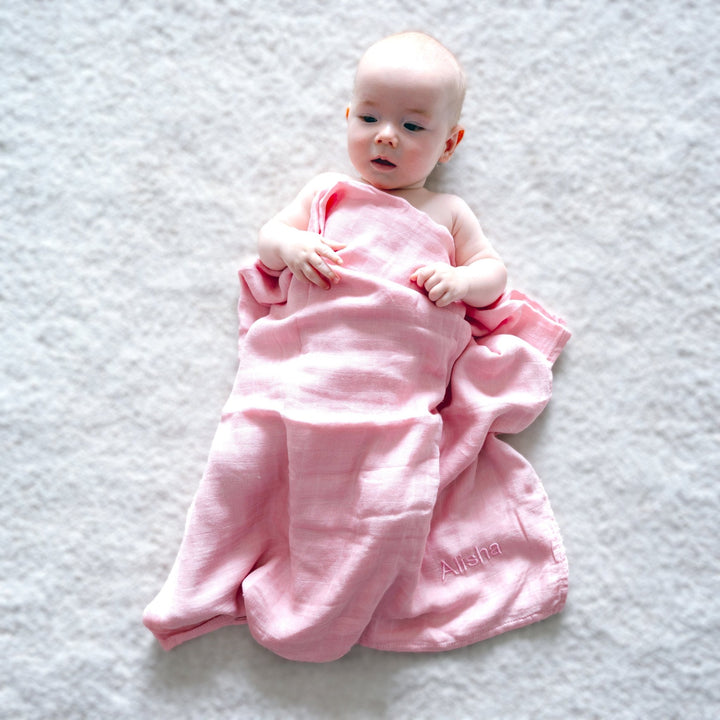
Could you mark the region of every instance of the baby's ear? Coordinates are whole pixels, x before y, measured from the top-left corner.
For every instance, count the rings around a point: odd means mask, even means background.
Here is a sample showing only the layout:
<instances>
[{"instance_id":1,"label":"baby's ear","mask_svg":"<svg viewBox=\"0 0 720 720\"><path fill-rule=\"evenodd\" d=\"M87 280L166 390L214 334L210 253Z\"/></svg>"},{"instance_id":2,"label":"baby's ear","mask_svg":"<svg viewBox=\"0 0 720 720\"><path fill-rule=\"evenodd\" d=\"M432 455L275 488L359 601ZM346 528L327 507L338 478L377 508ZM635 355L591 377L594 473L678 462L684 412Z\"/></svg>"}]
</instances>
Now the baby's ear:
<instances>
[{"instance_id":1,"label":"baby's ear","mask_svg":"<svg viewBox=\"0 0 720 720\"><path fill-rule=\"evenodd\" d=\"M462 141L465 132L463 127L456 125L452 129L448 138L446 141L443 153L437 162L444 163L449 161L458 145Z\"/></svg>"}]
</instances>

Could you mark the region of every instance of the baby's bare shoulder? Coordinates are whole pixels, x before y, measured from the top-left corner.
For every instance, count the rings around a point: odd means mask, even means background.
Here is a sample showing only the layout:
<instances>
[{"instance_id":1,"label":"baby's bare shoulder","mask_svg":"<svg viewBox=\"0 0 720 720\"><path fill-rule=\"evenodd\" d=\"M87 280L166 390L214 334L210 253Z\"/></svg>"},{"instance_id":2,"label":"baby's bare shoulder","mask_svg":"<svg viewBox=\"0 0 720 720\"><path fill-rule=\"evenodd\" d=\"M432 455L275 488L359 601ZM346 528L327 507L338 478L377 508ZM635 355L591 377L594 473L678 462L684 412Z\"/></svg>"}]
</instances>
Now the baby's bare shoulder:
<instances>
[{"instance_id":1,"label":"baby's bare shoulder","mask_svg":"<svg viewBox=\"0 0 720 720\"><path fill-rule=\"evenodd\" d=\"M291 204L294 213L300 213L304 216L309 215L311 205L318 194L328 189L338 182L345 179L350 179L345 174L333 172L324 172L315 176L304 185Z\"/></svg>"},{"instance_id":2,"label":"baby's bare shoulder","mask_svg":"<svg viewBox=\"0 0 720 720\"><path fill-rule=\"evenodd\" d=\"M324 172L317 175L306 185L304 190L314 195L315 194L330 187L339 182L351 180L350 176L337 172Z\"/></svg>"},{"instance_id":3,"label":"baby's bare shoulder","mask_svg":"<svg viewBox=\"0 0 720 720\"><path fill-rule=\"evenodd\" d=\"M469 213L473 214L473 213L470 207L464 199L458 195L449 193L436 193L437 199L436 201L444 207L454 216L462 215Z\"/></svg>"},{"instance_id":4,"label":"baby's bare shoulder","mask_svg":"<svg viewBox=\"0 0 720 720\"><path fill-rule=\"evenodd\" d=\"M469 218L474 218L474 214L468 205L460 196L449 193L440 193L427 191L420 204L422 210L438 223L447 227L454 236L458 227L468 222Z\"/></svg>"}]
</instances>

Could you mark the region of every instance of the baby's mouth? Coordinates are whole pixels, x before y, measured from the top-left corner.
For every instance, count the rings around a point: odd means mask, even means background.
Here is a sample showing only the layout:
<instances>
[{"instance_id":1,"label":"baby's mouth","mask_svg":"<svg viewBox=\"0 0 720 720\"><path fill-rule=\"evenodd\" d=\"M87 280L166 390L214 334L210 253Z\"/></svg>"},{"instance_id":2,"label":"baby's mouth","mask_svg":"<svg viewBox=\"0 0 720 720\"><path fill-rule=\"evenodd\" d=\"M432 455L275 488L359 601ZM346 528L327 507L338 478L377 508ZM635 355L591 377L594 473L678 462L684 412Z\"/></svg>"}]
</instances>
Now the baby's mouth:
<instances>
[{"instance_id":1,"label":"baby's mouth","mask_svg":"<svg viewBox=\"0 0 720 720\"><path fill-rule=\"evenodd\" d=\"M395 168L396 166L395 164L385 158L381 157L377 157L372 160L373 165L385 168Z\"/></svg>"}]
</instances>

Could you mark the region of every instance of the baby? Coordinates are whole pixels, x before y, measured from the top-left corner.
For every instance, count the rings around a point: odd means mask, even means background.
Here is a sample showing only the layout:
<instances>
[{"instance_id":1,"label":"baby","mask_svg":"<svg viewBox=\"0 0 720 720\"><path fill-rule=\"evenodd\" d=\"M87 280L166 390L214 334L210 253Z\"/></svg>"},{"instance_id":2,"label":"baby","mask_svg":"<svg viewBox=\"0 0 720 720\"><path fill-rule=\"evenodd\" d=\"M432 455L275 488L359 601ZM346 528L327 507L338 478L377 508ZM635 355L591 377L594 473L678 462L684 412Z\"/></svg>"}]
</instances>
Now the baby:
<instances>
[{"instance_id":1,"label":"baby","mask_svg":"<svg viewBox=\"0 0 720 720\"><path fill-rule=\"evenodd\" d=\"M426 291L430 300L441 308L459 300L475 307L488 306L502 294L506 283L506 269L484 234L476 217L466 203L455 195L432 192L425 187L426 180L437 164L449 161L465 133L458 123L465 92L464 74L455 57L441 44L429 36L418 32L408 32L385 38L370 47L359 61L351 103L347 110L347 141L350 160L363 181L379 189L403 198L452 233L455 247L455 266L438 262L418 268L410 278ZM327 173L318 176L306 185L294 201L261 229L258 245L260 259L269 269L280 270L287 267L300 279L328 289L342 279L336 267L344 262L337 252L345 245L326 241L321 235L307 231L312 203L317 193L339 178L337 174Z\"/></svg>"},{"instance_id":2,"label":"baby","mask_svg":"<svg viewBox=\"0 0 720 720\"><path fill-rule=\"evenodd\" d=\"M562 608L567 582L565 556L545 494L530 466L495 435L522 431L549 399L551 363L569 336L563 325L516 291L505 292L506 270L467 205L455 195L430 192L424 184L437 163L449 161L464 133L458 122L464 91L463 73L450 51L422 33L402 33L377 42L361 58L347 115L349 156L361 180L327 172L313 179L290 205L260 229L258 261L240 269L238 371L210 450L206 469L187 516L183 541L167 581L145 611L144 621L166 650L226 625L245 624L261 645L289 659L318 662L338 659L356 644L387 650L424 651L457 648L548 616Z\"/></svg>"}]
</instances>

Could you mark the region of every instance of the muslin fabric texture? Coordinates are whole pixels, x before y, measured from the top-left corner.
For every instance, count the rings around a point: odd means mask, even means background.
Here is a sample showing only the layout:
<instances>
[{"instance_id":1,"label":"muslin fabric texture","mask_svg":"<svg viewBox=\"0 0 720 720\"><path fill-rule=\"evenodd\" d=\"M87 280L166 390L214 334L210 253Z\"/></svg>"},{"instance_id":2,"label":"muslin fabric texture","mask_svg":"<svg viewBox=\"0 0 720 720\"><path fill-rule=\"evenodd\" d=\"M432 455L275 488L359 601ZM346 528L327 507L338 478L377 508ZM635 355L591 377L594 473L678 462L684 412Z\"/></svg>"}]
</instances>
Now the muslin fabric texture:
<instances>
[{"instance_id":1,"label":"muslin fabric texture","mask_svg":"<svg viewBox=\"0 0 720 720\"><path fill-rule=\"evenodd\" d=\"M341 180L317 194L309 229L345 243L341 282L327 291L256 263L241 269L239 369L211 448L207 467L188 514L183 541L168 580L144 612L144 622L166 649L225 625L246 623L255 639L273 652L293 660L323 662L340 658L355 644L396 651L432 651L456 648L541 619L562 610L567 592L567 562L560 535L543 486L528 462L497 435L522 431L540 414L551 396L551 366L571 336L564 323L518 291L508 291L490 307L476 310L461 303L438 309L409 278L415 269L433 261L454 262L454 247L451 233L404 200L357 181Z\"/></svg>"}]
</instances>

